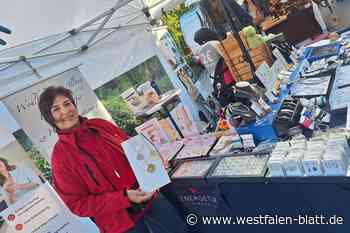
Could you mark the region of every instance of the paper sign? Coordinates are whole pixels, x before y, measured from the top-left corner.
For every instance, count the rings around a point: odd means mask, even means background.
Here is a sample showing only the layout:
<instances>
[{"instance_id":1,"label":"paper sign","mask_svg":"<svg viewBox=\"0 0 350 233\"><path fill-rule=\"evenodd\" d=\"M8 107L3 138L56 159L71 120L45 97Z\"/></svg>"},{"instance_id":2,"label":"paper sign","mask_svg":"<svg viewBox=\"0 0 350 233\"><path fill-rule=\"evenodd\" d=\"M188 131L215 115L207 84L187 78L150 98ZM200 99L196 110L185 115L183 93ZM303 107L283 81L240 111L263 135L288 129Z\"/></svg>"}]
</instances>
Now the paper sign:
<instances>
[{"instance_id":1,"label":"paper sign","mask_svg":"<svg viewBox=\"0 0 350 233\"><path fill-rule=\"evenodd\" d=\"M164 167L162 160L159 154L156 150L154 146L150 143L142 135L138 135L133 137L122 143L122 147L131 166L141 189L146 192L151 192L156 190L160 188L171 182L167 172Z\"/></svg>"},{"instance_id":2,"label":"paper sign","mask_svg":"<svg viewBox=\"0 0 350 233\"><path fill-rule=\"evenodd\" d=\"M266 62L263 62L256 71L255 73L266 89L272 91L274 86L275 80L276 82L277 77L274 76L273 73L270 68Z\"/></svg>"},{"instance_id":3,"label":"paper sign","mask_svg":"<svg viewBox=\"0 0 350 233\"><path fill-rule=\"evenodd\" d=\"M164 131L167 135L170 140L170 141L174 141L178 139L180 139L180 137L177 131L173 125L169 118L167 118L158 121L160 126Z\"/></svg>"},{"instance_id":4,"label":"paper sign","mask_svg":"<svg viewBox=\"0 0 350 233\"><path fill-rule=\"evenodd\" d=\"M54 190L47 184L43 184L32 192L26 194L18 201L0 213L1 217L5 220L1 227L1 232L6 233L25 232L40 233L57 232L72 233L83 232L81 226L77 217L70 213L70 212L56 194Z\"/></svg>"},{"instance_id":5,"label":"paper sign","mask_svg":"<svg viewBox=\"0 0 350 233\"><path fill-rule=\"evenodd\" d=\"M180 104L176 106L176 108L171 111L171 115L173 118L184 137L189 137L197 135L199 135L199 132L188 108L181 103Z\"/></svg>"},{"instance_id":6,"label":"paper sign","mask_svg":"<svg viewBox=\"0 0 350 233\"><path fill-rule=\"evenodd\" d=\"M157 119L153 118L153 119L147 121L143 124L135 128L136 132L144 136L149 140L151 141L151 143L157 147L163 144L170 142L170 140L165 132L160 125Z\"/></svg>"},{"instance_id":7,"label":"paper sign","mask_svg":"<svg viewBox=\"0 0 350 233\"><path fill-rule=\"evenodd\" d=\"M271 70L273 74L275 79L277 80L278 76L285 68L281 62L277 60L276 60L271 67Z\"/></svg>"},{"instance_id":8,"label":"paper sign","mask_svg":"<svg viewBox=\"0 0 350 233\"><path fill-rule=\"evenodd\" d=\"M284 67L286 68L288 66L288 62L287 62L282 54L279 50L280 49L275 48L272 52L273 54L280 63L283 64Z\"/></svg>"}]
</instances>

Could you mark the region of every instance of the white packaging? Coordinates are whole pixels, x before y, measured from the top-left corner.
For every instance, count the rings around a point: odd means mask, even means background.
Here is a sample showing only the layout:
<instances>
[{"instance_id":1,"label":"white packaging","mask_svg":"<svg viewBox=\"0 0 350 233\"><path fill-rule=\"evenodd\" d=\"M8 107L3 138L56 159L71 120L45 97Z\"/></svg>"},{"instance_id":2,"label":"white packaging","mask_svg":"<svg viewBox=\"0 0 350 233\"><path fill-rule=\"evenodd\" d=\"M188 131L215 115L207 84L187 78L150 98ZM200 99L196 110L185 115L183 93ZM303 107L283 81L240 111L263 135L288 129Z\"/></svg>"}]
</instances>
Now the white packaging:
<instances>
[{"instance_id":1,"label":"white packaging","mask_svg":"<svg viewBox=\"0 0 350 233\"><path fill-rule=\"evenodd\" d=\"M276 145L275 149L274 150L278 151L282 150L280 151L288 151L290 147L290 144L287 142L278 142Z\"/></svg>"},{"instance_id":2,"label":"white packaging","mask_svg":"<svg viewBox=\"0 0 350 233\"><path fill-rule=\"evenodd\" d=\"M323 176L324 174L321 163L321 161L320 159L312 158L304 158L302 162L306 177L307 176Z\"/></svg>"},{"instance_id":3,"label":"white packaging","mask_svg":"<svg viewBox=\"0 0 350 233\"><path fill-rule=\"evenodd\" d=\"M277 158L282 157L282 158L286 157L286 156L288 152L286 151L281 151L283 150L278 151L274 150L271 155L271 158Z\"/></svg>"},{"instance_id":4,"label":"white packaging","mask_svg":"<svg viewBox=\"0 0 350 233\"><path fill-rule=\"evenodd\" d=\"M304 151L302 150L293 150L295 151L290 151L290 152L284 160L283 165L287 176L304 176L304 170L301 162L303 158Z\"/></svg>"},{"instance_id":5,"label":"white packaging","mask_svg":"<svg viewBox=\"0 0 350 233\"><path fill-rule=\"evenodd\" d=\"M268 162L267 165L271 177L281 177L285 176L285 172L283 166L283 157L271 157Z\"/></svg>"},{"instance_id":6,"label":"white packaging","mask_svg":"<svg viewBox=\"0 0 350 233\"><path fill-rule=\"evenodd\" d=\"M347 170L345 169L344 165L341 161L336 159L327 158L323 160L322 161L322 166L324 170L326 176L344 176L347 174Z\"/></svg>"},{"instance_id":7,"label":"white packaging","mask_svg":"<svg viewBox=\"0 0 350 233\"><path fill-rule=\"evenodd\" d=\"M287 176L304 176L304 170L301 161L296 159L291 158L293 159L286 158L283 162L283 166Z\"/></svg>"},{"instance_id":8,"label":"white packaging","mask_svg":"<svg viewBox=\"0 0 350 233\"><path fill-rule=\"evenodd\" d=\"M345 176L347 172L347 168L348 166L344 151L339 147L337 147L330 149L328 147L325 153L322 161L322 165L326 176Z\"/></svg>"}]
</instances>

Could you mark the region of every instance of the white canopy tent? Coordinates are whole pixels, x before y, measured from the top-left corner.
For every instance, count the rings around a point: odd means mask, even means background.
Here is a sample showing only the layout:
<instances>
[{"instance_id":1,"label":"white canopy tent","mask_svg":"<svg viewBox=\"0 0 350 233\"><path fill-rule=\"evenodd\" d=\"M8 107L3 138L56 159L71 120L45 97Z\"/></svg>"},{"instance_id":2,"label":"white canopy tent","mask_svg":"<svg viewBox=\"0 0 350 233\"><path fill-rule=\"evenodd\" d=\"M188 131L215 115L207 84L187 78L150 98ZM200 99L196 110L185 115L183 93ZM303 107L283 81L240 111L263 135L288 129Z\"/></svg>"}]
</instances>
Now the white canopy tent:
<instances>
[{"instance_id":1,"label":"white canopy tent","mask_svg":"<svg viewBox=\"0 0 350 233\"><path fill-rule=\"evenodd\" d=\"M49 3L44 0L35 0L28 2L17 0L7 1L1 4L10 10L6 11L4 25L12 29L13 35L7 38L1 37L8 41L9 45L17 44L21 41L30 41L23 44L8 48L0 51L0 100L14 92L24 88L44 77L48 77L78 65L91 87L95 89L126 72L153 56L157 56L165 69L171 81L176 88L182 89L181 100L192 110L193 116L197 121L196 107L191 100L184 87L178 79L175 73L166 61L157 45L157 38L164 33L164 29L154 28L153 22L160 17L162 10L170 9L183 1L165 0L152 0L147 1L139 0L88 0L57 1ZM0 123L10 129L1 132L8 132L12 133L20 128L15 122L0 102ZM17 18L10 18L13 14L12 10L17 12Z\"/></svg>"}]
</instances>

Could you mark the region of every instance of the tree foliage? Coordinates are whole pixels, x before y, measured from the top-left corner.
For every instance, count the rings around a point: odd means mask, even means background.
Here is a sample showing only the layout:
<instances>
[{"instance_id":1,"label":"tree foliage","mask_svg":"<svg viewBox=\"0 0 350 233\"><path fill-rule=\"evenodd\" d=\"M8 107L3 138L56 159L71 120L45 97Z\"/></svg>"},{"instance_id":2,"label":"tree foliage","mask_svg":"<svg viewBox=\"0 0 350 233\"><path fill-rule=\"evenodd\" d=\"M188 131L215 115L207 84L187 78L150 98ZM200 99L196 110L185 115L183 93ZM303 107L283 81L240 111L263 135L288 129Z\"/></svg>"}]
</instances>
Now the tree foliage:
<instances>
[{"instance_id":1,"label":"tree foliage","mask_svg":"<svg viewBox=\"0 0 350 233\"><path fill-rule=\"evenodd\" d=\"M162 17L162 21L167 25L169 33L170 33L182 55L185 56L185 50L188 46L186 44L181 30L180 21L180 17L188 11L190 10L190 8L185 6L185 4L179 4L177 7L170 11L166 12L166 14Z\"/></svg>"},{"instance_id":2,"label":"tree foliage","mask_svg":"<svg viewBox=\"0 0 350 233\"><path fill-rule=\"evenodd\" d=\"M114 79L94 91L111 115L113 119L118 125L121 128L130 135L135 135L135 127L143 123L140 119L137 119L133 113L129 109L127 105L124 101L120 96L121 93L132 87L136 88L138 86L146 82L146 81L155 80L162 93L174 88L173 87L160 62L157 57L152 57L145 62L136 67L124 74Z\"/></svg>"}]
</instances>

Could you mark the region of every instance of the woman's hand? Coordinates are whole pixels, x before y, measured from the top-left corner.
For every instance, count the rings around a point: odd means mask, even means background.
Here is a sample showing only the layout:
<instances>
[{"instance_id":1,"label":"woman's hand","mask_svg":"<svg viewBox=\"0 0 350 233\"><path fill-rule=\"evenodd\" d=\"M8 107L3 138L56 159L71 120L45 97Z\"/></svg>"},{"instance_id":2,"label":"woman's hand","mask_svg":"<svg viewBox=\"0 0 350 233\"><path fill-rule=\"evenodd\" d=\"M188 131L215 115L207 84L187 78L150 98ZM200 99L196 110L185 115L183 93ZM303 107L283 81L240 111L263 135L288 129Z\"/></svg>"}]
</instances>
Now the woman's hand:
<instances>
[{"instance_id":1,"label":"woman's hand","mask_svg":"<svg viewBox=\"0 0 350 233\"><path fill-rule=\"evenodd\" d=\"M13 182L9 181L7 181L6 183L5 181L3 188L4 186L4 190L8 193L15 193L17 189L17 184Z\"/></svg>"},{"instance_id":2,"label":"woman's hand","mask_svg":"<svg viewBox=\"0 0 350 233\"><path fill-rule=\"evenodd\" d=\"M150 200L153 194L154 193L148 193L138 190L126 190L127 198L128 198L130 202L139 204L147 201Z\"/></svg>"},{"instance_id":3,"label":"woman's hand","mask_svg":"<svg viewBox=\"0 0 350 233\"><path fill-rule=\"evenodd\" d=\"M34 182L29 182L31 183L20 184L16 184L16 189L21 190L31 190L39 186L39 184Z\"/></svg>"}]
</instances>

